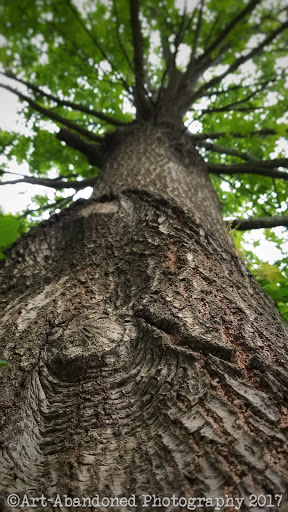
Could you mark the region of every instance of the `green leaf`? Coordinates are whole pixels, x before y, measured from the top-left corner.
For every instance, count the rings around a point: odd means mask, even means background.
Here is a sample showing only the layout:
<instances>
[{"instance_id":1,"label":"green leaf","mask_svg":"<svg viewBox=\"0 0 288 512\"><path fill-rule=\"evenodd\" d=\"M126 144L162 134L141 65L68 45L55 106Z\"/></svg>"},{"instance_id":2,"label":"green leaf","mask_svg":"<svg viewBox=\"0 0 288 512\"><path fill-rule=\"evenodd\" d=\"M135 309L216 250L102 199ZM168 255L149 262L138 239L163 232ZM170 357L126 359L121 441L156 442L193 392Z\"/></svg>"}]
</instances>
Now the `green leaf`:
<instances>
[{"instance_id":1,"label":"green leaf","mask_svg":"<svg viewBox=\"0 0 288 512\"><path fill-rule=\"evenodd\" d=\"M277 283L284 278L283 277L283 276L279 269L276 265L272 265L268 263L261 263L260 267L258 269L258 279L261 280L261 279L269 281L271 283Z\"/></svg>"},{"instance_id":2,"label":"green leaf","mask_svg":"<svg viewBox=\"0 0 288 512\"><path fill-rule=\"evenodd\" d=\"M3 360L0 360L0 368L10 366L10 363L7 362Z\"/></svg>"},{"instance_id":3,"label":"green leaf","mask_svg":"<svg viewBox=\"0 0 288 512\"><path fill-rule=\"evenodd\" d=\"M5 256L2 251L14 242L20 236L19 230L21 226L21 222L17 219L11 215L4 215L0 217L0 259L5 259Z\"/></svg>"}]
</instances>

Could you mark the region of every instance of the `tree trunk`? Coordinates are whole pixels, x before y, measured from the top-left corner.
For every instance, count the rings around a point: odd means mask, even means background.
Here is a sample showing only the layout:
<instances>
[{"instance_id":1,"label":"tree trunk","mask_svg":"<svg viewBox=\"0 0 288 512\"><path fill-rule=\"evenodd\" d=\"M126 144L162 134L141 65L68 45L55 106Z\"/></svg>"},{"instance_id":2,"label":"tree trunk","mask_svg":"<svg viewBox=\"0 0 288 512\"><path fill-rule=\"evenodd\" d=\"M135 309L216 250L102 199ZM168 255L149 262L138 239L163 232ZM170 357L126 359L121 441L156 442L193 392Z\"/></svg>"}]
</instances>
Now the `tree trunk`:
<instances>
[{"instance_id":1,"label":"tree trunk","mask_svg":"<svg viewBox=\"0 0 288 512\"><path fill-rule=\"evenodd\" d=\"M85 502L88 510L126 511L135 509L146 510L222 510L233 512L242 497L241 511L251 510L251 494L262 495L253 511L268 510L287 511L287 387L287 329L272 302L253 279L238 257L221 218L220 206L202 160L185 136L164 128L135 126L129 131L119 132L109 141L111 154L89 201L81 201L33 229L12 247L2 269L2 320L0 357L12 364L1 371L1 445L0 486L3 512L30 510L25 500L32 497L61 498L62 510L83 511L82 502L65 502L63 496L95 499ZM7 496L18 493L20 501L17 507L7 504ZM50 501L45 508L39 501L36 510L55 510ZM227 499L217 509L215 498ZM193 497L203 498L202 502L186 501ZM163 500L155 506L152 495Z\"/></svg>"}]
</instances>

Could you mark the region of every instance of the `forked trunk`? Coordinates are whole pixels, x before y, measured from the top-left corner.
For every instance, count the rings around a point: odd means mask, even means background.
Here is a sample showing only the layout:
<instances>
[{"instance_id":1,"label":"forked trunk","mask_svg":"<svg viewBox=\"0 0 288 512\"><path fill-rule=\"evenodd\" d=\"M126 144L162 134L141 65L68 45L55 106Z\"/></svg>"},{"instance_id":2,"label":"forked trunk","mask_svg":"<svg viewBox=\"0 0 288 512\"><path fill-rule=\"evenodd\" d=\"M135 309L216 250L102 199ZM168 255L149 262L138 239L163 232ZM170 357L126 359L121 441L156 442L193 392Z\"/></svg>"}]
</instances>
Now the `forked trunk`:
<instances>
[{"instance_id":1,"label":"forked trunk","mask_svg":"<svg viewBox=\"0 0 288 512\"><path fill-rule=\"evenodd\" d=\"M94 190L94 199L80 202L32 230L13 247L2 269L2 320L0 357L11 362L11 367L1 371L1 448L0 485L3 511L20 511L31 497L61 498L62 510L82 511L83 497L95 500L84 504L92 510L143 510L181 510L227 510L251 510L251 494L261 495L253 510L266 510L287 511L287 387L287 330L273 304L252 278L239 259L221 218L220 207L201 158L187 140L168 129L136 127L111 138L111 156ZM7 496L14 493L20 496L18 506L7 505ZM55 510L50 501L46 508L38 502L38 510ZM193 497L203 498L202 502L184 501ZM80 499L72 504L63 495ZM218 505L214 499L226 499Z\"/></svg>"}]
</instances>

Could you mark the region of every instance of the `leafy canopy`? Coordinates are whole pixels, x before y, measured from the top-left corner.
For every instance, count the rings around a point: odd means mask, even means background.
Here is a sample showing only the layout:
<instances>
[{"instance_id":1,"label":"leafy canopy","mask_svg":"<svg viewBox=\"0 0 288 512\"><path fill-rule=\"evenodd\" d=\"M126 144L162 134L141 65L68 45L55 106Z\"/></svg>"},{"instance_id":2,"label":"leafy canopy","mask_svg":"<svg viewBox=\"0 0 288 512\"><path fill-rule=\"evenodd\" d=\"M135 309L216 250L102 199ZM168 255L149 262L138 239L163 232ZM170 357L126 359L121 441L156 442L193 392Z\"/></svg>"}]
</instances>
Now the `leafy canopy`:
<instances>
[{"instance_id":1,"label":"leafy canopy","mask_svg":"<svg viewBox=\"0 0 288 512\"><path fill-rule=\"evenodd\" d=\"M0 7L1 46L0 51L1 74L0 86L20 98L19 110L29 129L28 133L0 132L2 184L21 182L42 185L56 190L53 202L45 195L34 197L35 208L25 211L31 221L47 209L51 212L70 204L77 191L93 185L98 170L103 164L102 146L104 133L138 120L160 123L168 120L179 126L183 123L206 161L214 187L219 195L225 218L233 219L229 226L238 229L266 228L266 236L282 249L288 224L287 207L287 126L287 48L288 10L286 0L257 0L230 2L226 0L164 0L157 2L150 0L40 0L23 5L23 0L2 0ZM283 310L288 307L286 256L278 265L278 271L263 264L247 250L245 257L262 284ZM9 164L16 159L20 174L22 162L29 162L29 174L10 179ZM11 224L11 236L16 234L16 223L10 218L1 222ZM268 229L274 226L285 226L280 235ZM0 241L1 248L12 241L6 238L6 242ZM236 243L244 238L238 233Z\"/></svg>"}]
</instances>

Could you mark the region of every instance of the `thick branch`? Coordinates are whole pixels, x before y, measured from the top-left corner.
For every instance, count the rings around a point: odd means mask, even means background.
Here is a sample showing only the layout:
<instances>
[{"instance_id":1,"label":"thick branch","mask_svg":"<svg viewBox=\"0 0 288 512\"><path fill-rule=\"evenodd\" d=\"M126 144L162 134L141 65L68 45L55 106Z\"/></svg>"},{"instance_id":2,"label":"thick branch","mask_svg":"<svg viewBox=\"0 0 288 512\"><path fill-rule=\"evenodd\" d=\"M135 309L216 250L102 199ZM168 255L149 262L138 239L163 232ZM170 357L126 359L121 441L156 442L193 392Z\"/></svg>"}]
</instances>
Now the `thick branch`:
<instances>
[{"instance_id":1,"label":"thick branch","mask_svg":"<svg viewBox=\"0 0 288 512\"><path fill-rule=\"evenodd\" d=\"M288 227L288 216L276 216L274 217L264 217L244 219L235 219L231 221L226 221L227 225L232 229L234 229L242 231L255 229L266 228L271 228L275 227L280 226Z\"/></svg>"},{"instance_id":2,"label":"thick branch","mask_svg":"<svg viewBox=\"0 0 288 512\"><path fill-rule=\"evenodd\" d=\"M18 78L11 73L0 72L0 74L7 77L15 80L18 82L24 84L28 88L34 92L56 103L60 106L73 108L71 109L82 112L97 118L110 124L114 126L126 126L127 123L119 121L108 115L104 114L100 112L70 101L65 100L61 100L55 96L51 94L45 93L41 88L30 82Z\"/></svg>"},{"instance_id":3,"label":"thick branch","mask_svg":"<svg viewBox=\"0 0 288 512\"><path fill-rule=\"evenodd\" d=\"M198 9L198 3L193 12L198 12L198 17L193 40L190 59L185 72L182 74L181 81L177 89L176 96L174 100L180 105L185 102L185 98L189 95L188 89L191 90L196 84L198 80L203 73L202 67L196 66L197 58L196 60L196 54L200 35L202 24L202 19L204 3L204 0L200 0L200 6Z\"/></svg>"},{"instance_id":4,"label":"thick branch","mask_svg":"<svg viewBox=\"0 0 288 512\"><path fill-rule=\"evenodd\" d=\"M192 103L190 99L192 92L195 88L196 84L207 68L213 65L217 65L221 60L222 56L226 51L229 46L227 43L227 46L223 46L216 57L209 61L209 65L205 64L201 64L197 65L197 59L191 58L186 70L182 77L181 82L178 88L176 96L174 101L177 101L179 114L180 112L182 116L185 114Z\"/></svg>"},{"instance_id":5,"label":"thick branch","mask_svg":"<svg viewBox=\"0 0 288 512\"><path fill-rule=\"evenodd\" d=\"M157 99L155 104L159 104L161 96L164 91L164 86L166 77L168 76L168 84L165 91L165 100L169 102L174 96L183 74L176 66L176 60L178 53L180 45L182 42L185 34L190 27L193 21L195 15L197 11L196 7L192 14L189 18L185 27L186 11L186 4L185 4L183 13L181 17L181 21L178 28L177 32L175 36L174 45L175 48L173 54L170 50L170 45L168 39L161 33L161 42L163 55L165 62L166 66L162 76L161 83L159 90Z\"/></svg>"},{"instance_id":6,"label":"thick branch","mask_svg":"<svg viewBox=\"0 0 288 512\"><path fill-rule=\"evenodd\" d=\"M0 83L0 87L5 89L9 91L18 96L18 98L24 101L30 105L33 109L47 117L51 120L55 121L76 131L80 133L86 137L96 142L102 142L102 137L96 135L83 128L76 123L50 110L43 107L36 102L25 95L9 86Z\"/></svg>"},{"instance_id":7,"label":"thick branch","mask_svg":"<svg viewBox=\"0 0 288 512\"><path fill-rule=\"evenodd\" d=\"M194 8L194 12L188 21L188 22L185 28L186 8L186 4L184 10L184 11L181 17L181 21L179 25L178 30L175 36L174 44L175 48L173 54L170 50L170 45L168 39L161 33L161 42L163 55L165 62L166 66L161 79L161 85L160 85L156 102L157 106L159 104L161 97L164 91L164 86L166 77L168 76L168 84L165 93L165 97L168 98L173 97L173 91L176 91L179 81L183 75L181 71L176 67L176 60L178 53L180 44L181 44L185 33L188 28L192 22L194 14L196 11Z\"/></svg>"},{"instance_id":8,"label":"thick branch","mask_svg":"<svg viewBox=\"0 0 288 512\"><path fill-rule=\"evenodd\" d=\"M225 166L225 167L232 168L236 170L240 169L240 172L245 169L252 169L257 165L260 167L268 169L273 169L276 167L288 167L288 158L277 158L279 159L264 160L258 161L256 165L255 163L238 164L234 164L229 166ZM222 164L209 164L217 166L219 165L223 167Z\"/></svg>"},{"instance_id":9,"label":"thick branch","mask_svg":"<svg viewBox=\"0 0 288 512\"><path fill-rule=\"evenodd\" d=\"M175 48L173 54L170 50L170 44L168 39L161 33L161 41L163 56L166 64L166 68L164 71L161 81L161 87L163 87L165 79L171 68L173 69L175 67L176 59L178 52L179 47L182 42L185 33L189 25L190 21L189 19L187 26L185 28L186 10L186 4L184 11L181 17L181 21L179 25L178 30L175 36L174 44ZM171 72L170 74L170 80L171 78Z\"/></svg>"},{"instance_id":10,"label":"thick branch","mask_svg":"<svg viewBox=\"0 0 288 512\"><path fill-rule=\"evenodd\" d=\"M90 164L99 167L103 166L104 159L101 146L95 144L87 141L75 133L65 128L61 128L59 132L56 136L57 139L62 141L75 150L80 151L88 160Z\"/></svg>"},{"instance_id":11,"label":"thick branch","mask_svg":"<svg viewBox=\"0 0 288 512\"><path fill-rule=\"evenodd\" d=\"M145 117L145 112L151 112L151 106L145 95L145 88L144 84L145 80L145 75L143 55L143 44L141 26L139 16L139 0L130 0L130 18L131 24L134 53L135 87L135 101L137 110Z\"/></svg>"},{"instance_id":12,"label":"thick branch","mask_svg":"<svg viewBox=\"0 0 288 512\"><path fill-rule=\"evenodd\" d=\"M219 175L224 174L228 175L235 174L253 174L260 175L288 180L288 173L279 170L275 167L283 166L288 167L288 159L281 158L283 159L276 159L268 161L262 161L252 162L240 164L234 164L230 165L220 164L211 163L207 162L207 166L208 172L214 174Z\"/></svg>"},{"instance_id":13,"label":"thick branch","mask_svg":"<svg viewBox=\"0 0 288 512\"><path fill-rule=\"evenodd\" d=\"M142 91L145 73L144 75L143 49L143 45L141 28L139 16L139 0L130 0L130 8L131 24L133 41L134 51L134 61L135 71L137 72L136 83L136 89L139 85Z\"/></svg>"},{"instance_id":14,"label":"thick branch","mask_svg":"<svg viewBox=\"0 0 288 512\"><path fill-rule=\"evenodd\" d=\"M11 180L4 182L0 182L0 186L5 185L15 184L22 183L27 183L35 185L39 185L55 189L56 190L69 189L80 190L85 188L89 186L93 187L95 183L96 177L91 178L80 181L63 181L60 179L53 179L32 177L28 176L25 176L21 179Z\"/></svg>"}]
</instances>

